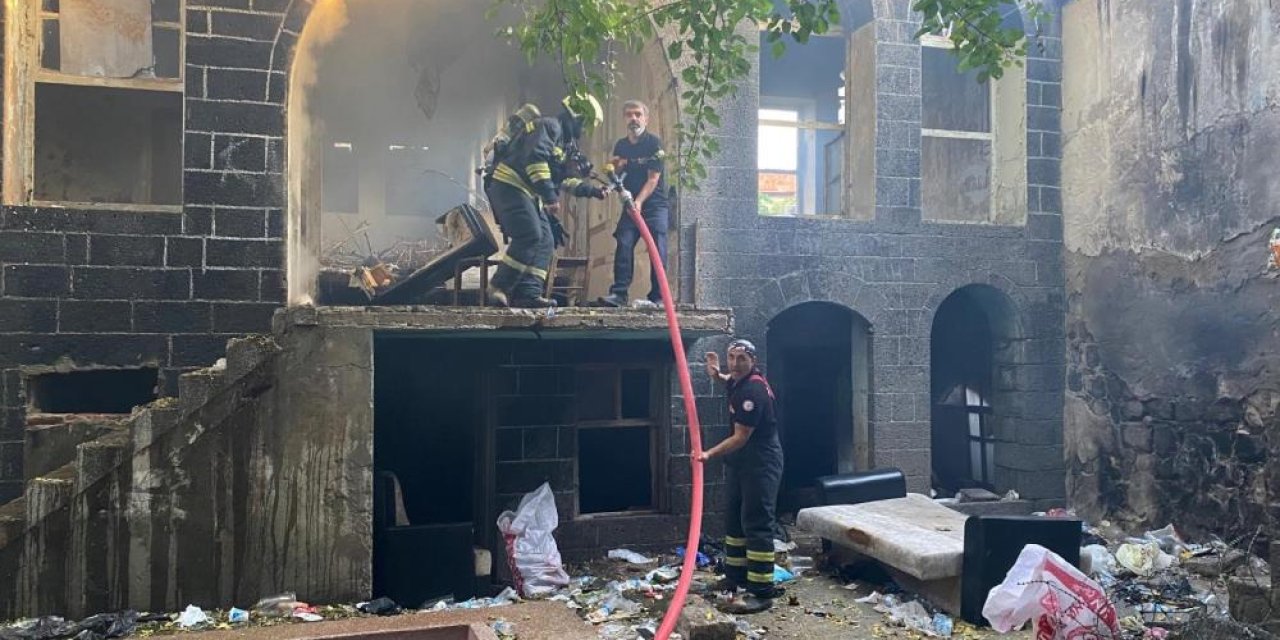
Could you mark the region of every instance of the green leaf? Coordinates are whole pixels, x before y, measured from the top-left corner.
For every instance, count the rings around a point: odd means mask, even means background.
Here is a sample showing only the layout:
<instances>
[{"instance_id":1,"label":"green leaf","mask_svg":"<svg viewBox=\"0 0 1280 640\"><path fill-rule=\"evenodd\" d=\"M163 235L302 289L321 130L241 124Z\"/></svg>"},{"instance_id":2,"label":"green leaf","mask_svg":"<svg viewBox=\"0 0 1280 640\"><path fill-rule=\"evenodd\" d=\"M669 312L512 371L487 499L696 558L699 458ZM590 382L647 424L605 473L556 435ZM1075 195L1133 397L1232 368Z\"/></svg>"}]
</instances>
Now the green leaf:
<instances>
[{"instance_id":1,"label":"green leaf","mask_svg":"<svg viewBox=\"0 0 1280 640\"><path fill-rule=\"evenodd\" d=\"M785 51L786 47L785 43L779 39L773 42L771 48L771 53L774 59L781 58Z\"/></svg>"}]
</instances>

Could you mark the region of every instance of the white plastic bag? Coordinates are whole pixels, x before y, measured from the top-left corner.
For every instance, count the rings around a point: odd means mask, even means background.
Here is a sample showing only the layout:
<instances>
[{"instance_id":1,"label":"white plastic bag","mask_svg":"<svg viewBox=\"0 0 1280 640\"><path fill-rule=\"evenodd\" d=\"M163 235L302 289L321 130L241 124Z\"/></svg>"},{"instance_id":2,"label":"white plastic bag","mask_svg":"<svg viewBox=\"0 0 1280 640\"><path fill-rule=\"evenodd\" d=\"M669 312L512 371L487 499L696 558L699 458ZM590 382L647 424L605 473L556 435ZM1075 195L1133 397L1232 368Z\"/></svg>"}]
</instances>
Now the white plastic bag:
<instances>
[{"instance_id":1,"label":"white plastic bag","mask_svg":"<svg viewBox=\"0 0 1280 640\"><path fill-rule=\"evenodd\" d=\"M507 556L518 591L526 597L534 597L545 595L569 584L569 578L564 568L553 533L558 524L558 516L553 494L548 484L545 483L536 490L523 497L515 512L505 511L498 518L497 525L506 542Z\"/></svg>"},{"instance_id":2,"label":"white plastic bag","mask_svg":"<svg viewBox=\"0 0 1280 640\"><path fill-rule=\"evenodd\" d=\"M1108 640L1120 638L1116 611L1101 587L1057 555L1041 546L1030 544L1025 546L1002 583L989 592L982 613L996 631L1003 633L1016 629L1029 620L1035 620L1035 640Z\"/></svg>"}]
</instances>

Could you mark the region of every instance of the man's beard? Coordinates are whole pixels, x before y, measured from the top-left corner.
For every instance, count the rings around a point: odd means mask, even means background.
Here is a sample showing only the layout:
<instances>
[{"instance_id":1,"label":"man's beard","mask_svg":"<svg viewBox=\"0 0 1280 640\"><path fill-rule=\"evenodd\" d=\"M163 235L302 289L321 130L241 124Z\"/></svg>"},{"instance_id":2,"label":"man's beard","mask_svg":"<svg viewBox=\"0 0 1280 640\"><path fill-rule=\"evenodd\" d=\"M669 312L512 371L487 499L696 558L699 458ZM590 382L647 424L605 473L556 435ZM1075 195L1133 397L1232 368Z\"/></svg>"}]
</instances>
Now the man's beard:
<instances>
[{"instance_id":1,"label":"man's beard","mask_svg":"<svg viewBox=\"0 0 1280 640\"><path fill-rule=\"evenodd\" d=\"M628 129L631 134L635 136L641 135L645 130L645 126L638 122L632 122L628 123Z\"/></svg>"}]
</instances>

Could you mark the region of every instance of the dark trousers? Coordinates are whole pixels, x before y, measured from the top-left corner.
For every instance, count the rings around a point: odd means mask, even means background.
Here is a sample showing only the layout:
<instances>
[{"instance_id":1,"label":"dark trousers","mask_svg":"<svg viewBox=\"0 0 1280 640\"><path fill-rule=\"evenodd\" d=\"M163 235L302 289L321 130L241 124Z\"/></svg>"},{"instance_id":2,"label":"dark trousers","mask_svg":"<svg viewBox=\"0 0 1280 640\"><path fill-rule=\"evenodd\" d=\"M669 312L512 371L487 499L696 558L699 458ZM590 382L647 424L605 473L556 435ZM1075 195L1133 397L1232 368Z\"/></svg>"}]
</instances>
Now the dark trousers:
<instances>
[{"instance_id":1,"label":"dark trousers","mask_svg":"<svg viewBox=\"0 0 1280 640\"><path fill-rule=\"evenodd\" d=\"M624 211L615 232L616 246L614 266L614 282L609 292L625 299L634 276L634 254L636 245L641 239L641 233L628 213ZM667 239L667 230L669 222L669 209L665 206L647 208L642 212L642 216L654 239L659 255L657 259L666 267ZM651 288L647 299L659 304L662 297L656 269L651 265L650 272ZM650 256L651 263L655 258Z\"/></svg>"},{"instance_id":2,"label":"dark trousers","mask_svg":"<svg viewBox=\"0 0 1280 640\"><path fill-rule=\"evenodd\" d=\"M510 244L492 280L492 286L509 294L514 298L528 298L540 296L544 293L546 280L555 248L549 216L541 208L535 199L519 189L507 184L494 181L486 191L496 220L505 235L510 238Z\"/></svg>"},{"instance_id":3,"label":"dark trousers","mask_svg":"<svg viewBox=\"0 0 1280 640\"><path fill-rule=\"evenodd\" d=\"M772 594L775 555L774 542L776 500L782 474L782 458L780 447L775 454L749 458L727 468L726 537L726 576L755 595L766 596Z\"/></svg>"}]
</instances>

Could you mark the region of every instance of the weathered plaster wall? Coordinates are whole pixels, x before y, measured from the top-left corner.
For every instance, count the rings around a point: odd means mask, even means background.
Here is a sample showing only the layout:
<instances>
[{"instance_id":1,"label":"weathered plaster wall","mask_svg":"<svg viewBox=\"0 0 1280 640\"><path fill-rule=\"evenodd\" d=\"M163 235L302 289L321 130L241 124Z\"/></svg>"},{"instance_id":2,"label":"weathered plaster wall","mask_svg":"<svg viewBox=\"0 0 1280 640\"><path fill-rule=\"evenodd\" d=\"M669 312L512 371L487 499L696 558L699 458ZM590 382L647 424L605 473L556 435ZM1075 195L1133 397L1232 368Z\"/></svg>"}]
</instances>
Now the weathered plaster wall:
<instances>
[{"instance_id":1,"label":"weathered plaster wall","mask_svg":"<svg viewBox=\"0 0 1280 640\"><path fill-rule=\"evenodd\" d=\"M1267 435L1275 425L1280 394L1274 372L1280 369L1275 330L1280 290L1266 267L1267 236L1280 218L1280 186L1274 179L1280 120L1275 101L1280 94L1280 17L1266 0L1188 0L1154 3L1077 0L1066 5L1064 17L1063 192L1068 296L1068 384L1065 425L1071 500L1088 517L1111 516L1127 522L1161 525L1168 521L1237 533L1251 532L1265 516Z\"/></svg>"}]
</instances>

